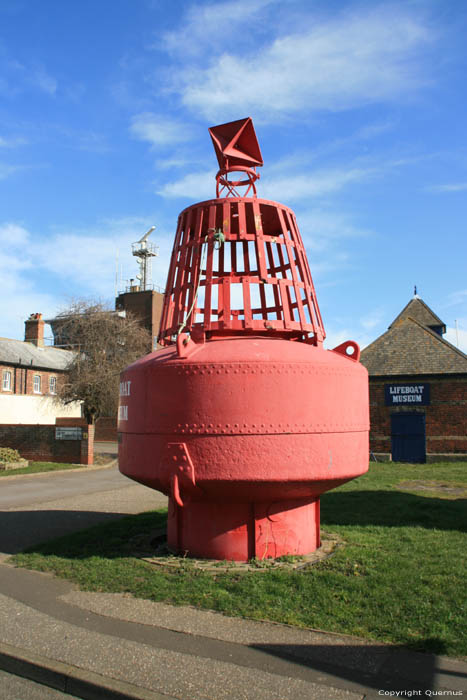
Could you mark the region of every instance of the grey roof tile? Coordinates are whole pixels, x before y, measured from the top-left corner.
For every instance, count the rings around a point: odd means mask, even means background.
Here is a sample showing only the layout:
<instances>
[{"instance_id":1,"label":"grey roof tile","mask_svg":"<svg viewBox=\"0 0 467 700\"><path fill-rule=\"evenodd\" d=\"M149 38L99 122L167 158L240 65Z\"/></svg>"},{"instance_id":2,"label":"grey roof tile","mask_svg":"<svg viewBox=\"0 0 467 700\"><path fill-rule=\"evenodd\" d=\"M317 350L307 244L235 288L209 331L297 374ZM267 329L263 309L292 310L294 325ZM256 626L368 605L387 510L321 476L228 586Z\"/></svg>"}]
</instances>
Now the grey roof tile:
<instances>
[{"instance_id":1,"label":"grey roof tile","mask_svg":"<svg viewBox=\"0 0 467 700\"><path fill-rule=\"evenodd\" d=\"M419 296L414 296L402 310L389 327L390 328L400 320L400 319L409 317L417 321L422 325L430 328L437 327L437 328L441 327L444 334L446 331L446 327L444 323L425 303Z\"/></svg>"},{"instance_id":2,"label":"grey roof tile","mask_svg":"<svg viewBox=\"0 0 467 700\"><path fill-rule=\"evenodd\" d=\"M13 339L0 338L0 363L4 364L19 365L25 367L33 367L61 371L65 370L72 360L74 352L51 346L46 346L42 348L36 346L32 343Z\"/></svg>"},{"instance_id":3,"label":"grey roof tile","mask_svg":"<svg viewBox=\"0 0 467 700\"><path fill-rule=\"evenodd\" d=\"M452 374L467 373L467 355L444 339L440 335L413 318L399 315L386 332L379 337L361 352L361 362L368 370L370 376L401 375Z\"/></svg>"}]
</instances>

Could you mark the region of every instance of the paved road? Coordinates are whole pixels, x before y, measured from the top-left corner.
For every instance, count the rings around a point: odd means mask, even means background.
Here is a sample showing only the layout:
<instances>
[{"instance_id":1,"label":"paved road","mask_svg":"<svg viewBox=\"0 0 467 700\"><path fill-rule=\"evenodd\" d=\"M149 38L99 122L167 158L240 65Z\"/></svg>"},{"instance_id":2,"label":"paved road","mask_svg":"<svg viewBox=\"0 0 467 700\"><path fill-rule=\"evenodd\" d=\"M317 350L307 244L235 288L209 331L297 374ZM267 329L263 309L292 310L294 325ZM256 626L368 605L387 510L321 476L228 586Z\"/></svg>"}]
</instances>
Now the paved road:
<instances>
[{"instance_id":1,"label":"paved road","mask_svg":"<svg viewBox=\"0 0 467 700\"><path fill-rule=\"evenodd\" d=\"M94 441L94 453L107 454L117 456L118 454L118 442L110 442Z\"/></svg>"},{"instance_id":2,"label":"paved road","mask_svg":"<svg viewBox=\"0 0 467 700\"><path fill-rule=\"evenodd\" d=\"M1 700L69 700L74 697L54 689L24 678L1 671L0 672L0 694Z\"/></svg>"},{"instance_id":3,"label":"paved road","mask_svg":"<svg viewBox=\"0 0 467 700\"><path fill-rule=\"evenodd\" d=\"M93 469L65 472L53 472L31 476L3 477L0 482L0 561L7 555L15 553L34 544L99 523L119 519L122 515L137 513L165 506L168 500L162 494L131 481L119 473L115 466L107 469Z\"/></svg>"},{"instance_id":4,"label":"paved road","mask_svg":"<svg viewBox=\"0 0 467 700\"><path fill-rule=\"evenodd\" d=\"M39 475L23 476L12 479L8 477L2 477L0 484L0 509L6 508L10 510L28 505L35 506L42 503L78 497L87 494L125 489L135 485L133 481L122 475L116 466L108 469L81 469L77 471L50 472ZM151 490L144 487L138 487L142 493L142 489L149 494Z\"/></svg>"}]
</instances>

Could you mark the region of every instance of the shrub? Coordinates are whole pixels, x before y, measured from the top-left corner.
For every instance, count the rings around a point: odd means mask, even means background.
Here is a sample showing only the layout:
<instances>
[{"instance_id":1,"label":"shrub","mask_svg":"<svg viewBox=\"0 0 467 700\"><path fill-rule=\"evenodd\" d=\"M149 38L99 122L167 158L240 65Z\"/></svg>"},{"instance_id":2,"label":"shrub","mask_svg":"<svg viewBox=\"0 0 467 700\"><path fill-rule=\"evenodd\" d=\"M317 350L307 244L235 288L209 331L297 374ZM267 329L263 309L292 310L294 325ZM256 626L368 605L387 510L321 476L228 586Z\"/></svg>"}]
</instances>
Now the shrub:
<instances>
[{"instance_id":1,"label":"shrub","mask_svg":"<svg viewBox=\"0 0 467 700\"><path fill-rule=\"evenodd\" d=\"M0 447L0 462L16 462L21 460L21 457L18 451L12 448Z\"/></svg>"}]
</instances>

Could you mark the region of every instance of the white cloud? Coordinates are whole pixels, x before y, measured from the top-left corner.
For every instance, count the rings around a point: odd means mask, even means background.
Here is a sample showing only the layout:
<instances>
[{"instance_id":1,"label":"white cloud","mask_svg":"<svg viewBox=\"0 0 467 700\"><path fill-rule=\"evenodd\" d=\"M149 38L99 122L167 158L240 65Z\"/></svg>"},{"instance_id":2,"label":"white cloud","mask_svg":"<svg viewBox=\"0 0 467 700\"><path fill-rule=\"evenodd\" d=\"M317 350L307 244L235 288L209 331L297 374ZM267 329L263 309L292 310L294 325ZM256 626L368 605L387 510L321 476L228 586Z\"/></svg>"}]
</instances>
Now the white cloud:
<instances>
[{"instance_id":1,"label":"white cloud","mask_svg":"<svg viewBox=\"0 0 467 700\"><path fill-rule=\"evenodd\" d=\"M370 331L376 328L382 324L384 318L383 311L380 309L371 312L364 317L360 318L360 324L365 331Z\"/></svg>"},{"instance_id":2,"label":"white cloud","mask_svg":"<svg viewBox=\"0 0 467 700\"><path fill-rule=\"evenodd\" d=\"M215 181L216 170L205 172L189 173L178 180L165 184L156 190L157 195L167 198L186 198L196 201L207 199L215 197L216 188Z\"/></svg>"},{"instance_id":3,"label":"white cloud","mask_svg":"<svg viewBox=\"0 0 467 700\"><path fill-rule=\"evenodd\" d=\"M342 239L357 238L366 237L374 234L372 231L356 225L346 213L331 211L318 208L310 210L298 212L297 217L299 227L303 238L308 248L316 253L320 253L334 247L339 247L338 255L342 257L346 255L342 248ZM339 262L344 262L347 258L341 257Z\"/></svg>"},{"instance_id":4,"label":"white cloud","mask_svg":"<svg viewBox=\"0 0 467 700\"><path fill-rule=\"evenodd\" d=\"M183 156L176 156L172 157L168 157L163 159L157 160L155 164L158 170L163 170L179 168L187 168L193 165L193 159Z\"/></svg>"},{"instance_id":5,"label":"white cloud","mask_svg":"<svg viewBox=\"0 0 467 700\"><path fill-rule=\"evenodd\" d=\"M457 328L453 327L447 327L446 333L443 337L449 342L456 347L457 347L465 353L467 353L467 326L465 325L461 326L460 323Z\"/></svg>"},{"instance_id":6,"label":"white cloud","mask_svg":"<svg viewBox=\"0 0 467 700\"><path fill-rule=\"evenodd\" d=\"M75 289L74 296L82 295L85 289L85 296L112 297L115 286L116 266L118 253L118 265L124 268L123 282L127 277L135 277L138 270L136 260L131 255L131 243L140 239L153 223L147 218L134 217L117 220L104 220L91 229L74 229L60 231L39 241L35 241L30 247L36 266L58 276L65 277L69 282L70 289ZM117 274L117 285L120 289L120 270ZM160 242L154 238L155 243Z\"/></svg>"},{"instance_id":7,"label":"white cloud","mask_svg":"<svg viewBox=\"0 0 467 700\"><path fill-rule=\"evenodd\" d=\"M278 0L227 0L229 1L203 4L196 3L190 7L182 21L175 31L166 32L162 37L162 47L170 53L176 55L182 50L184 56L187 54L194 55L205 52L207 48L215 50L217 39L224 44L231 37L237 33L240 27L248 25L255 17L256 21L262 10L268 6L278 2ZM159 48L159 36L153 48Z\"/></svg>"},{"instance_id":8,"label":"white cloud","mask_svg":"<svg viewBox=\"0 0 467 700\"><path fill-rule=\"evenodd\" d=\"M325 323L326 337L324 344L324 348L331 350L333 349L345 341L352 340L358 344L361 350L375 338L370 338L366 332L354 328L351 330L345 329L338 329L334 327L326 327Z\"/></svg>"},{"instance_id":9,"label":"white cloud","mask_svg":"<svg viewBox=\"0 0 467 700\"><path fill-rule=\"evenodd\" d=\"M147 141L153 146L159 147L187 141L191 139L192 135L191 128L184 124L152 112L144 112L134 116L131 122L130 131L134 137L140 140Z\"/></svg>"},{"instance_id":10,"label":"white cloud","mask_svg":"<svg viewBox=\"0 0 467 700\"><path fill-rule=\"evenodd\" d=\"M0 163L0 180L6 179L15 173L23 169L23 166L19 166L11 165L3 163Z\"/></svg>"},{"instance_id":11,"label":"white cloud","mask_svg":"<svg viewBox=\"0 0 467 700\"><path fill-rule=\"evenodd\" d=\"M382 134L392 130L395 128L395 122L387 120L388 121L377 123L369 124L357 130L353 138L356 140L369 140L379 136Z\"/></svg>"},{"instance_id":12,"label":"white cloud","mask_svg":"<svg viewBox=\"0 0 467 700\"><path fill-rule=\"evenodd\" d=\"M463 303L467 302L467 288L462 290L458 290L450 294L448 298L448 303L444 305L447 307L452 306Z\"/></svg>"},{"instance_id":13,"label":"white cloud","mask_svg":"<svg viewBox=\"0 0 467 700\"><path fill-rule=\"evenodd\" d=\"M305 172L301 172L303 165L298 158L291 157L271 165L267 169L265 180L260 180L256 185L258 197L283 202L295 202L324 196L339 191L349 184L363 181L378 174L378 168L372 167L341 166L341 168L314 170ZM168 198L185 197L196 199L214 196L215 188L215 170L189 173L177 180L165 184L156 190L158 195Z\"/></svg>"},{"instance_id":14,"label":"white cloud","mask_svg":"<svg viewBox=\"0 0 467 700\"><path fill-rule=\"evenodd\" d=\"M57 91L58 84L55 78L48 74L44 68L41 67L32 72L30 78L30 82L42 91L50 95L55 95Z\"/></svg>"},{"instance_id":15,"label":"white cloud","mask_svg":"<svg viewBox=\"0 0 467 700\"><path fill-rule=\"evenodd\" d=\"M14 59L8 58L8 55L3 62L3 76L0 82L0 91L10 96L14 96L31 88L38 90L51 96L56 94L58 87L57 80L47 71L43 65L36 63L25 65Z\"/></svg>"},{"instance_id":16,"label":"white cloud","mask_svg":"<svg viewBox=\"0 0 467 700\"><path fill-rule=\"evenodd\" d=\"M0 274L2 281L2 292L3 298L0 336L24 339L24 322L30 313L38 311L48 313L53 307L53 298L48 294L36 291L30 277L34 262L29 252L31 237L29 233L23 226L10 222L0 225Z\"/></svg>"},{"instance_id":17,"label":"white cloud","mask_svg":"<svg viewBox=\"0 0 467 700\"><path fill-rule=\"evenodd\" d=\"M4 138L0 136L0 148L14 148L18 146L24 145L28 142L23 138L19 137L9 138Z\"/></svg>"},{"instance_id":18,"label":"white cloud","mask_svg":"<svg viewBox=\"0 0 467 700\"><path fill-rule=\"evenodd\" d=\"M348 184L368 179L376 171L371 168L354 168L344 169L317 170L313 172L269 177L264 185L258 185L257 188L260 195L266 198L275 200L294 201L305 199L311 197L319 197L340 190ZM284 168L282 172L287 172Z\"/></svg>"},{"instance_id":19,"label":"white cloud","mask_svg":"<svg viewBox=\"0 0 467 700\"><path fill-rule=\"evenodd\" d=\"M130 217L121 219L100 221L91 229L56 231L40 238L36 232L30 232L20 224L9 222L0 225L0 274L2 279L3 307L0 335L22 339L24 332L24 321L31 312L41 312L46 317L52 317L73 298L97 298L107 300L112 304L116 281L118 292L124 288L128 279L136 276L138 269L137 260L131 255L131 243L138 240L147 231L151 224L156 223L157 227L152 239L159 247L159 257L154 258L153 269L153 282L163 288L165 284L173 241L173 226L164 226L163 222L141 217ZM44 275L47 275L49 287L56 290L54 294L42 292ZM118 250L118 272L116 266Z\"/></svg>"},{"instance_id":20,"label":"white cloud","mask_svg":"<svg viewBox=\"0 0 467 700\"><path fill-rule=\"evenodd\" d=\"M342 110L386 100L391 100L418 87L423 81L417 62L417 53L432 37L430 30L418 20L403 12L380 7L364 15L342 14L327 22L308 17L308 27L300 33L281 37L247 55L240 56L225 52L213 58L208 67L188 69L184 65L185 79L181 96L184 104L211 119L220 119L235 113L253 114L265 121L272 121L283 115L320 110Z\"/></svg>"},{"instance_id":21,"label":"white cloud","mask_svg":"<svg viewBox=\"0 0 467 700\"><path fill-rule=\"evenodd\" d=\"M0 244L15 248L23 245L29 241L29 232L21 225L11 222L6 222L0 226Z\"/></svg>"},{"instance_id":22,"label":"white cloud","mask_svg":"<svg viewBox=\"0 0 467 700\"><path fill-rule=\"evenodd\" d=\"M465 191L467 190L467 182L461 182L459 183L454 183L439 185L435 185L427 188L428 191L436 193L456 192Z\"/></svg>"},{"instance_id":23,"label":"white cloud","mask_svg":"<svg viewBox=\"0 0 467 700\"><path fill-rule=\"evenodd\" d=\"M31 313L42 313L45 318L55 316L56 308L56 300L53 295L47 293L43 293L34 289L32 285L23 284L15 288L9 288L9 292L7 295L7 300L2 311L2 316L0 332L0 336L20 340L24 340L24 323ZM48 340L48 331L46 330L46 340Z\"/></svg>"}]
</instances>

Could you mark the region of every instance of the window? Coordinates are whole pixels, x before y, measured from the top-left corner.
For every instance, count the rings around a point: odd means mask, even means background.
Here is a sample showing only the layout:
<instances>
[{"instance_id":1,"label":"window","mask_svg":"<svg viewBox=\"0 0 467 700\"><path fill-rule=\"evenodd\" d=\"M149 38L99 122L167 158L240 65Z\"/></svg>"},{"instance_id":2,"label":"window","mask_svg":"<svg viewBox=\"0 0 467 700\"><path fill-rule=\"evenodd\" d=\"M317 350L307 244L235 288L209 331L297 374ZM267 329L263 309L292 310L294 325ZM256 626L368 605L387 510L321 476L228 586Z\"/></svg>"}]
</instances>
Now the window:
<instances>
[{"instance_id":1,"label":"window","mask_svg":"<svg viewBox=\"0 0 467 700\"><path fill-rule=\"evenodd\" d=\"M49 393L52 394L56 394L57 380L58 379L54 376L50 376L49 379Z\"/></svg>"},{"instance_id":2,"label":"window","mask_svg":"<svg viewBox=\"0 0 467 700\"><path fill-rule=\"evenodd\" d=\"M33 392L37 394L41 394L41 376L39 375L34 375L33 380Z\"/></svg>"},{"instance_id":3,"label":"window","mask_svg":"<svg viewBox=\"0 0 467 700\"><path fill-rule=\"evenodd\" d=\"M11 391L12 381L12 375L11 371L4 371L3 374L3 391Z\"/></svg>"}]
</instances>

